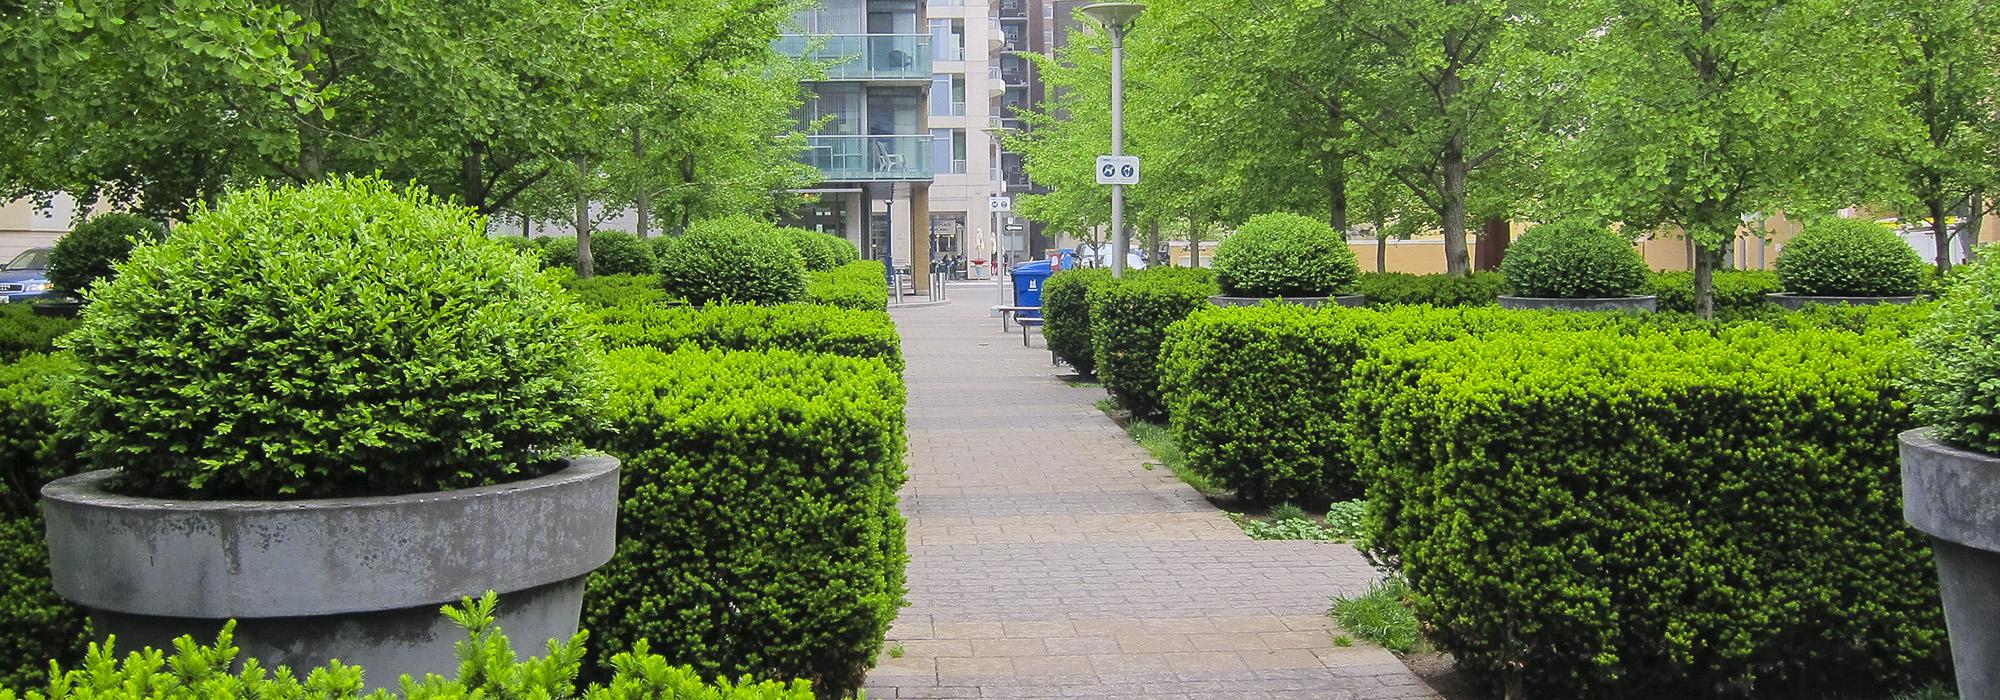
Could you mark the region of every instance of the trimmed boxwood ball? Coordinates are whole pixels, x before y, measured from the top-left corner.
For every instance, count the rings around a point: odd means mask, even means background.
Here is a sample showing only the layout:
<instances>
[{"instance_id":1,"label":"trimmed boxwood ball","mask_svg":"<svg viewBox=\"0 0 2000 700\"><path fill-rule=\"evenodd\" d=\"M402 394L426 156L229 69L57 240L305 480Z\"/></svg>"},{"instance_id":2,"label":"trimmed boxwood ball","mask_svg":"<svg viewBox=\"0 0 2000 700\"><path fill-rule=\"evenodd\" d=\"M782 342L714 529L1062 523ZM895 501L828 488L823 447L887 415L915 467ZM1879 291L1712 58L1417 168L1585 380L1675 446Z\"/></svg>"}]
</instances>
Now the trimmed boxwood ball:
<instances>
[{"instance_id":1,"label":"trimmed boxwood ball","mask_svg":"<svg viewBox=\"0 0 2000 700\"><path fill-rule=\"evenodd\" d=\"M795 302L806 296L806 265L800 253L768 224L748 217L739 216L698 222L685 234L673 240L659 264L660 283L670 294L696 304L722 301L769 304Z\"/></svg>"},{"instance_id":2,"label":"trimmed boxwood ball","mask_svg":"<svg viewBox=\"0 0 2000 700\"><path fill-rule=\"evenodd\" d=\"M1291 213L1270 213L1251 218L1218 246L1212 262L1217 282L1224 295L1246 297L1319 297L1332 296L1348 289L1361 273L1355 255L1344 240L1325 222Z\"/></svg>"},{"instance_id":3,"label":"trimmed boxwood ball","mask_svg":"<svg viewBox=\"0 0 2000 700\"><path fill-rule=\"evenodd\" d=\"M128 258L135 246L158 241L165 236L166 230L160 223L136 215L116 212L99 215L87 220L57 241L50 254L48 276L51 286L65 293L79 297L92 283L115 275L114 266Z\"/></svg>"},{"instance_id":4,"label":"trimmed boxwood ball","mask_svg":"<svg viewBox=\"0 0 2000 700\"><path fill-rule=\"evenodd\" d=\"M1510 245L1500 267L1512 295L1536 298L1615 298L1637 295L1647 284L1649 268L1630 241L1597 222L1566 221L1541 225L1530 229Z\"/></svg>"},{"instance_id":5,"label":"trimmed boxwood ball","mask_svg":"<svg viewBox=\"0 0 2000 700\"><path fill-rule=\"evenodd\" d=\"M593 426L604 384L599 353L580 305L528 260L485 238L474 212L372 179L347 179L295 189L256 188L229 195L214 209L199 209L160 244L139 248L114 280L99 286L79 329L62 341L79 364L63 431L80 439L92 466L123 469L120 489L151 496L270 499L402 494L489 484L547 474L576 449L575 436Z\"/></svg>"},{"instance_id":6,"label":"trimmed boxwood ball","mask_svg":"<svg viewBox=\"0 0 2000 700\"><path fill-rule=\"evenodd\" d=\"M808 272L816 272L830 270L852 261L846 255L852 244L842 247L845 241L829 235L804 229L789 227L781 227L774 230L800 253Z\"/></svg>"},{"instance_id":7,"label":"trimmed boxwood ball","mask_svg":"<svg viewBox=\"0 0 2000 700\"><path fill-rule=\"evenodd\" d=\"M1920 353L1907 367L1907 385L1918 421L1931 427L1938 438L1978 452L2000 455L2000 345L1993 340L2000 337L2000 263L2000 246L1987 246L1979 263L1961 273L1936 307L1930 326L1916 334L1914 342Z\"/></svg>"},{"instance_id":8,"label":"trimmed boxwood ball","mask_svg":"<svg viewBox=\"0 0 2000 700\"><path fill-rule=\"evenodd\" d=\"M591 247L593 259L593 275L641 275L654 273L655 255L652 246L632 234L616 231L602 231L591 234ZM579 247L577 238L565 236L538 239L543 266L548 269L574 269L578 261Z\"/></svg>"},{"instance_id":9,"label":"trimmed boxwood ball","mask_svg":"<svg viewBox=\"0 0 2000 700\"><path fill-rule=\"evenodd\" d=\"M1930 279L1929 267L1914 250L1885 225L1866 220L1830 218L1807 223L1800 234L1789 242L1778 256L1775 267L1781 284L1786 292L1802 296L1908 296L1922 293Z\"/></svg>"}]
</instances>

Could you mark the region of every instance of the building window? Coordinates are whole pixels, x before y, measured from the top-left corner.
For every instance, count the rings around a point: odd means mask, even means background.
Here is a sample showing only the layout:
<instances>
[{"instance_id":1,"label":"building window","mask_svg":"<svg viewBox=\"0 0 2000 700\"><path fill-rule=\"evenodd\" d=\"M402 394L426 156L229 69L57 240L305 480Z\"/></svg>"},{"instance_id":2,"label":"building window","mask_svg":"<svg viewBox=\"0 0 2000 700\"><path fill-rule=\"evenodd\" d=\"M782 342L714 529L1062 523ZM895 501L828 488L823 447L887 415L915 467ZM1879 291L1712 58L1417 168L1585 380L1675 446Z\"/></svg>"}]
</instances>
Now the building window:
<instances>
[{"instance_id":1,"label":"building window","mask_svg":"<svg viewBox=\"0 0 2000 700\"><path fill-rule=\"evenodd\" d=\"M964 129L952 129L950 136L951 141L950 146L951 159L949 174L965 174L967 170L967 157L968 147L967 134Z\"/></svg>"},{"instance_id":2,"label":"building window","mask_svg":"<svg viewBox=\"0 0 2000 700\"><path fill-rule=\"evenodd\" d=\"M932 213L930 217L932 242L932 249L939 257L947 257L964 254L963 243L965 239L967 214L961 212Z\"/></svg>"},{"instance_id":3,"label":"building window","mask_svg":"<svg viewBox=\"0 0 2000 700\"><path fill-rule=\"evenodd\" d=\"M967 165L966 157L967 145L965 129L930 129L934 144L933 148L934 172L941 174L965 174Z\"/></svg>"},{"instance_id":4,"label":"building window","mask_svg":"<svg viewBox=\"0 0 2000 700\"><path fill-rule=\"evenodd\" d=\"M965 23L963 19L951 18L934 18L929 20L929 27L932 38L934 59L940 61L964 61L965 33Z\"/></svg>"}]
</instances>

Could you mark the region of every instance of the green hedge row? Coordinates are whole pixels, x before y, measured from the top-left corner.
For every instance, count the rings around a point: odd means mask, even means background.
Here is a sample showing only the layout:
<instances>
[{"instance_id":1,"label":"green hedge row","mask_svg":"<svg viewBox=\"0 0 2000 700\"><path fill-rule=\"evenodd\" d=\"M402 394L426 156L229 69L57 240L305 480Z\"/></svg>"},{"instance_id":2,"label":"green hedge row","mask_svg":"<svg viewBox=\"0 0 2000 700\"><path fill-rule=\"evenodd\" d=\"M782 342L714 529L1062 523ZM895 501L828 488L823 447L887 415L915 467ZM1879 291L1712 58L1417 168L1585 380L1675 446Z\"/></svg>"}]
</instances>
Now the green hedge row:
<instances>
[{"instance_id":1,"label":"green hedge row","mask_svg":"<svg viewBox=\"0 0 2000 700\"><path fill-rule=\"evenodd\" d=\"M647 346L670 352L686 344L713 350L785 350L877 359L900 371L903 365L900 339L892 320L883 312L803 304L769 306L717 304L700 308L630 305L602 309L594 312L607 347Z\"/></svg>"},{"instance_id":2,"label":"green hedge row","mask_svg":"<svg viewBox=\"0 0 2000 700\"><path fill-rule=\"evenodd\" d=\"M805 299L809 303L861 310L887 311L888 301L886 268L881 261L863 260L845 264L831 270L807 273Z\"/></svg>"},{"instance_id":3,"label":"green hedge row","mask_svg":"<svg viewBox=\"0 0 2000 700\"><path fill-rule=\"evenodd\" d=\"M673 305L678 303L660 287L657 277L651 274L639 275L598 275L587 279L574 277L573 273L563 278L563 286L576 294L582 302L590 306L607 307L638 304L661 306Z\"/></svg>"},{"instance_id":4,"label":"green hedge row","mask_svg":"<svg viewBox=\"0 0 2000 700\"><path fill-rule=\"evenodd\" d=\"M1740 271L1720 270L1713 273L1714 307L1717 318L1726 320L1746 318L1768 313L1779 308L1767 299L1765 295L1782 291L1776 273L1767 271ZM1687 271L1651 272L1646 287L1639 293L1658 297L1658 311L1695 314L1695 294L1694 273Z\"/></svg>"},{"instance_id":5,"label":"green hedge row","mask_svg":"<svg viewBox=\"0 0 2000 700\"><path fill-rule=\"evenodd\" d=\"M650 639L671 663L691 665L704 676L741 674L810 680L824 693L855 690L904 598L904 522L896 508L896 492L903 480L904 391L897 371L882 361L786 352L714 352L686 346L673 353L641 347L612 350L607 357L616 390L607 408L609 431L592 442L622 459L619 551L611 562L591 576L585 610L597 656L621 652L631 640Z\"/></svg>"},{"instance_id":6,"label":"green hedge row","mask_svg":"<svg viewBox=\"0 0 2000 700\"><path fill-rule=\"evenodd\" d=\"M457 677L402 678L398 692L381 691L365 694L366 669L334 662L320 668L279 670L264 667L253 659L240 659L233 643L234 623L226 624L213 644L203 645L186 636L177 639L173 649L135 651L120 659L113 644L92 644L84 662L51 678L47 667L42 668L39 687L18 697L15 690L0 685L0 700L230 700L266 699L367 700L467 698L589 698L593 700L817 700L810 683L717 679L712 683L685 666L673 666L642 642L632 651L610 660L613 671L607 683L579 687L587 634L579 633L564 643L550 642L547 656L522 660L493 617L499 599L490 592L480 600L469 599L441 611L467 632L454 651L459 662Z\"/></svg>"},{"instance_id":7,"label":"green hedge row","mask_svg":"<svg viewBox=\"0 0 2000 700\"><path fill-rule=\"evenodd\" d=\"M1464 277L1441 274L1420 275L1406 273L1362 273L1357 283L1357 292L1367 297L1371 306L1408 305L1429 305L1439 307L1457 307L1491 305L1496 303L1506 285L1505 277L1496 272L1476 272Z\"/></svg>"},{"instance_id":8,"label":"green hedge row","mask_svg":"<svg viewBox=\"0 0 2000 700\"><path fill-rule=\"evenodd\" d=\"M5 633L0 633L0 688L26 686L29 680L46 677L48 660L74 661L82 650L86 626L81 611L56 596L50 582L43 526L37 505L41 485L74 471L78 445L62 443L55 432L57 417L66 400L61 385L76 368L68 355L29 354L0 367L0 620L6 620Z\"/></svg>"},{"instance_id":9,"label":"green hedge row","mask_svg":"<svg viewBox=\"0 0 2000 700\"><path fill-rule=\"evenodd\" d=\"M1091 332L1088 294L1091 289L1109 283L1111 279L1109 270L1101 268L1077 268L1059 272L1050 277L1043 285L1041 315L1044 320L1043 335L1049 349L1081 375L1094 376L1096 368Z\"/></svg>"},{"instance_id":10,"label":"green hedge row","mask_svg":"<svg viewBox=\"0 0 2000 700\"><path fill-rule=\"evenodd\" d=\"M1945 637L1927 543L1901 520L1894 436L1913 423L1892 379L1903 340L1892 331L1782 330L1752 324L1720 331L1502 332L1386 349L1359 363L1349 384L1349 421L1379 429L1361 442L1378 559L1400 563L1434 641L1462 664L1530 697L1820 697L1937 677L1945 661Z\"/></svg>"},{"instance_id":11,"label":"green hedge row","mask_svg":"<svg viewBox=\"0 0 2000 700\"><path fill-rule=\"evenodd\" d=\"M79 323L73 318L47 317L34 315L30 304L0 304L0 360L9 361L28 353L47 352L54 348L55 340L75 329Z\"/></svg>"},{"instance_id":12,"label":"green hedge row","mask_svg":"<svg viewBox=\"0 0 2000 700\"><path fill-rule=\"evenodd\" d=\"M1169 326L1210 305L1208 298L1219 293L1213 274L1202 268L1150 268L1087 290L1092 344L1097 375L1118 405L1142 420L1158 418L1164 410L1160 393L1157 360Z\"/></svg>"}]
</instances>

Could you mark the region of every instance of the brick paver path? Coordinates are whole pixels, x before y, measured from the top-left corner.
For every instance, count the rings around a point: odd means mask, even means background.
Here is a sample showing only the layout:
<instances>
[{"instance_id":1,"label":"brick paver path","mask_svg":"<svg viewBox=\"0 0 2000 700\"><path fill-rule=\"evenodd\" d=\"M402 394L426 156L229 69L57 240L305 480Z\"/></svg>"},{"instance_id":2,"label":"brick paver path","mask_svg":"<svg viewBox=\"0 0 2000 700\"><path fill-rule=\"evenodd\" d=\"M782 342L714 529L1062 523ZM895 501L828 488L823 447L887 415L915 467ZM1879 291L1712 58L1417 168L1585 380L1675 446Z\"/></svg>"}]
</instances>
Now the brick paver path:
<instances>
[{"instance_id":1,"label":"brick paver path","mask_svg":"<svg viewBox=\"0 0 2000 700\"><path fill-rule=\"evenodd\" d=\"M882 655L867 681L870 698L1307 698L1316 699L1434 698L1433 693L1390 653L1362 642L1339 648L1325 611L1332 595L1360 593L1377 575L1348 544L1251 541L1220 512L1164 469L1147 470L1148 455L1093 405L1104 392L1061 383L1037 334L1034 349L1022 349L1019 334L1003 335L973 286L948 306L895 310L908 362L910 479L901 495L909 522L909 603L888 635L904 656Z\"/></svg>"}]
</instances>

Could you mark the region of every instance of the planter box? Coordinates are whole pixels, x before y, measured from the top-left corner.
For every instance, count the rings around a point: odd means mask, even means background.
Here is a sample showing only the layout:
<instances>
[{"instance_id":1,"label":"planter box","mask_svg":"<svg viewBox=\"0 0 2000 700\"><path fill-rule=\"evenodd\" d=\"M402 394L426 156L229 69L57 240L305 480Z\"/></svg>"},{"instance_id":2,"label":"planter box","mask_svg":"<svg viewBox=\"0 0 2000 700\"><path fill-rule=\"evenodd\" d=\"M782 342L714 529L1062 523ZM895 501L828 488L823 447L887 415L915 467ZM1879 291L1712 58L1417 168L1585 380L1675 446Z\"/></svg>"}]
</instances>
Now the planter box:
<instances>
[{"instance_id":1,"label":"planter box","mask_svg":"<svg viewBox=\"0 0 2000 700\"><path fill-rule=\"evenodd\" d=\"M1931 536L1960 696L1965 700L2000 700L2000 626L1993 623L2000 618L2000 457L1956 448L1934 439L1925 430L1912 430L1899 436L1906 521Z\"/></svg>"},{"instance_id":2,"label":"planter box","mask_svg":"<svg viewBox=\"0 0 2000 700\"><path fill-rule=\"evenodd\" d=\"M79 317L85 305L81 302L70 301L72 302L52 302L36 303L31 305L31 312L36 316L74 318Z\"/></svg>"},{"instance_id":3,"label":"planter box","mask_svg":"<svg viewBox=\"0 0 2000 700\"><path fill-rule=\"evenodd\" d=\"M1913 296L1864 297L1825 296L1803 296L1786 293L1772 293L1766 295L1768 300L1789 310L1798 311L1808 304L1861 306L1886 304L1895 305L1907 305L1915 302L1919 297Z\"/></svg>"},{"instance_id":4,"label":"planter box","mask_svg":"<svg viewBox=\"0 0 2000 700\"><path fill-rule=\"evenodd\" d=\"M1592 311L1617 311L1650 312L1657 311L1657 296L1643 296L1596 298L1552 298L1504 296L1497 297L1501 308L1523 310Z\"/></svg>"},{"instance_id":5,"label":"planter box","mask_svg":"<svg viewBox=\"0 0 2000 700\"><path fill-rule=\"evenodd\" d=\"M1311 307L1335 305L1351 308L1366 307L1367 298L1363 295L1352 295L1317 297L1278 297L1268 298L1223 296L1210 296L1209 301L1217 306L1228 307L1257 306L1269 301Z\"/></svg>"},{"instance_id":6,"label":"planter box","mask_svg":"<svg viewBox=\"0 0 2000 700\"><path fill-rule=\"evenodd\" d=\"M545 477L487 487L399 496L289 501L194 501L123 496L104 489L117 472L105 469L56 480L42 490L55 591L88 610L97 635L116 634L123 650L149 645L166 650L180 634L211 642L225 620L236 619L235 645L267 667L313 668L333 659L365 668L369 688L395 688L399 675L456 674L453 646L464 634L438 612L439 606L490 590L502 593L498 622L522 653L540 653L547 638L568 639L577 629L586 575L608 561L614 549L619 461L597 456L570 459L567 468Z\"/></svg>"}]
</instances>

